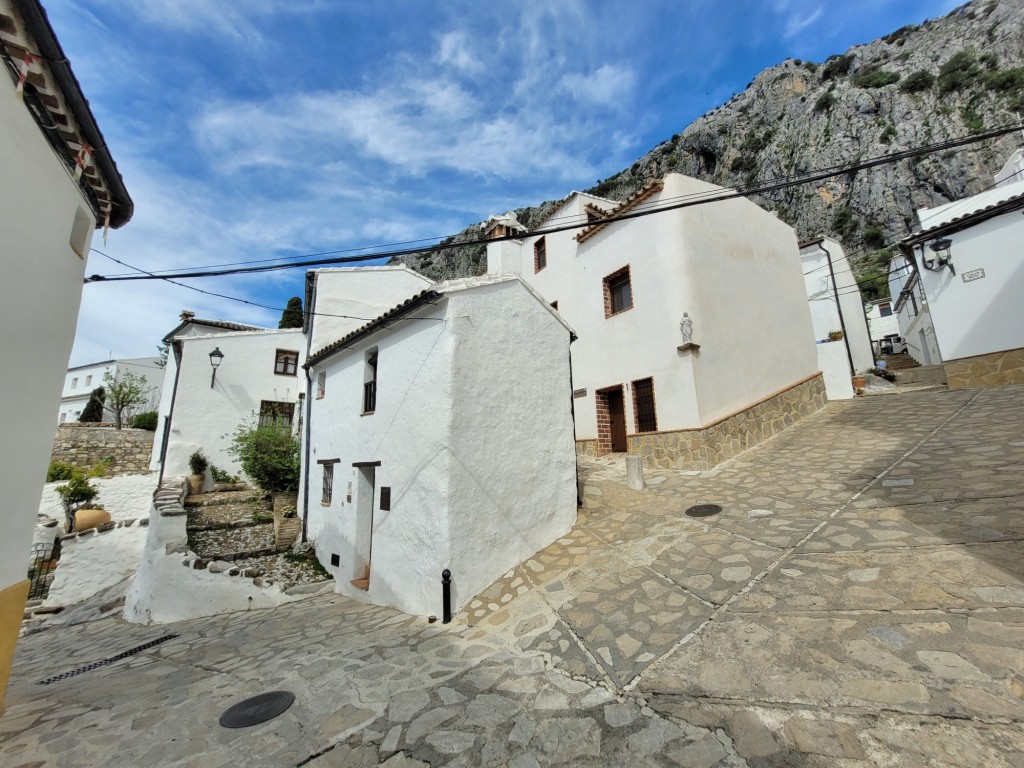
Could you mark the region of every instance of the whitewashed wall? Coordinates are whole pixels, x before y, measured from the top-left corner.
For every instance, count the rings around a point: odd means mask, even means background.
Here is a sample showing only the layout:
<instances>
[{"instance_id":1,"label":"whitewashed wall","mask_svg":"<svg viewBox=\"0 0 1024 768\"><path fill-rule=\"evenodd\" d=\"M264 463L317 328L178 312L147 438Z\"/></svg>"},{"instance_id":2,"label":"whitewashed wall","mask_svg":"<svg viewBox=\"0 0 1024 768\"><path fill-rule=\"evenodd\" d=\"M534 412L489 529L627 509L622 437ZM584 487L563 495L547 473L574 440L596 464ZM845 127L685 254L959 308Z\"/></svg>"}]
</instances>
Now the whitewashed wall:
<instances>
[{"instance_id":1,"label":"whitewashed wall","mask_svg":"<svg viewBox=\"0 0 1024 768\"><path fill-rule=\"evenodd\" d=\"M8 320L0 324L0 345L6 361L0 368L0 396L10 405L4 421L4 443L18 449L6 451L0 467L0 485L5 493L0 519L0 590L24 580L35 515L49 460L54 429L80 305L85 262L69 244L76 213L94 220L91 206L60 163L23 102L14 97L15 82L5 76L0 79L0 162L6 183L0 184L0 229L8 278L0 281L0 303ZM94 231L90 227L82 247L87 252ZM13 322L10 318L32 318L31 322Z\"/></svg>"},{"instance_id":2,"label":"whitewashed wall","mask_svg":"<svg viewBox=\"0 0 1024 768\"><path fill-rule=\"evenodd\" d=\"M135 574L140 565L148 530L136 523L130 527L122 527L100 533L87 534L62 541L61 555L48 596L44 604L48 606L72 606L85 600Z\"/></svg>"},{"instance_id":3,"label":"whitewashed wall","mask_svg":"<svg viewBox=\"0 0 1024 768\"><path fill-rule=\"evenodd\" d=\"M231 434L240 423L259 411L262 400L298 403L299 394L306 391L301 367L305 358L305 339L300 328L188 336L183 339L183 349L164 472L165 476L188 475L188 456L200 449L210 462L232 474L240 474L240 468L227 452ZM277 349L298 351L298 370L296 375L274 374ZM215 384L211 389L212 370L208 354L218 347L224 355L223 361L217 370ZM173 385L174 366L168 362L169 389ZM162 421L158 428L155 444L161 441Z\"/></svg>"},{"instance_id":4,"label":"whitewashed wall","mask_svg":"<svg viewBox=\"0 0 1024 768\"><path fill-rule=\"evenodd\" d=\"M596 438L595 390L624 383L627 433L636 431L629 382L653 376L659 431L702 426L812 375L817 369L816 352L795 235L790 227L748 201L736 200L635 219L607 227L580 245L573 238L575 231L547 235L547 268L534 273L534 237L524 239L521 249L522 276L550 302L558 301L558 311L580 335L573 347L573 387L587 389L587 395L576 400L577 438ZM629 264L634 308L606 319L604 311L603 278ZM679 174L668 174L664 188L644 204L720 188ZM694 341L702 345L698 354L676 351L682 340L678 325L685 311L694 321ZM583 198L573 196L556 215L563 217L583 212Z\"/></svg>"},{"instance_id":5,"label":"whitewashed wall","mask_svg":"<svg viewBox=\"0 0 1024 768\"><path fill-rule=\"evenodd\" d=\"M943 361L947 362L960 358L1024 347L1024 315L1021 310L1021 298L1024 294L1024 219L1018 209L949 236L952 241L951 253L956 275L947 269L937 272L921 269L920 274ZM964 275L976 270L984 270L984 278L965 282Z\"/></svg>"},{"instance_id":6,"label":"whitewashed wall","mask_svg":"<svg viewBox=\"0 0 1024 768\"><path fill-rule=\"evenodd\" d=\"M403 266L384 266L378 267L323 269L316 271L316 289L310 309L316 313L311 330L310 351L315 352L383 314L415 294L434 285L429 279Z\"/></svg>"},{"instance_id":7,"label":"whitewashed wall","mask_svg":"<svg viewBox=\"0 0 1024 768\"><path fill-rule=\"evenodd\" d=\"M448 294L455 342L452 364L452 420L449 441L449 544L455 608L461 606L503 574L568 532L576 519L576 461L569 379L569 329L554 320L548 308L531 294L518 279ZM435 591L439 574L434 574Z\"/></svg>"},{"instance_id":8,"label":"whitewashed wall","mask_svg":"<svg viewBox=\"0 0 1024 768\"><path fill-rule=\"evenodd\" d=\"M815 340L825 339L831 331L843 330L845 324L845 343L852 356L854 371L862 371L874 366L874 357L861 294L844 250L838 242L830 238L824 238L822 242L808 245L801 249L801 261L810 309ZM832 261L832 274L829 269L829 253ZM840 307L842 311L842 322L839 313Z\"/></svg>"},{"instance_id":9,"label":"whitewashed wall","mask_svg":"<svg viewBox=\"0 0 1024 768\"><path fill-rule=\"evenodd\" d=\"M449 448L451 413L451 322L443 303L417 312L414 317L397 320L387 332L379 333L334 356L312 369L314 377L321 369L327 372L325 397L312 400L310 431L308 537L315 542L318 559L334 576L339 591L354 598L392 606L411 614L441 615L439 573L447 566ZM356 554L359 472L352 463L380 461L375 473L372 569L368 593L349 584L351 579L362 576L364 560ZM376 410L372 415L361 415L366 351L378 348L378 384ZM322 470L318 460L339 459L335 466L332 504L321 506ZM392 487L391 511L379 511L380 487ZM331 566L331 554L339 555L340 566ZM346 501L350 486L353 500Z\"/></svg>"},{"instance_id":10,"label":"whitewashed wall","mask_svg":"<svg viewBox=\"0 0 1024 768\"><path fill-rule=\"evenodd\" d=\"M876 342L883 340L888 336L900 334L898 318L894 310L891 315L882 317L878 301L868 305L866 313L871 339ZM889 304L894 309L894 300Z\"/></svg>"},{"instance_id":11,"label":"whitewashed wall","mask_svg":"<svg viewBox=\"0 0 1024 768\"><path fill-rule=\"evenodd\" d=\"M816 343L818 367L822 374L826 389L826 393L829 400L851 399L855 395L852 383L852 376L845 347L841 341Z\"/></svg>"},{"instance_id":12,"label":"whitewashed wall","mask_svg":"<svg viewBox=\"0 0 1024 768\"><path fill-rule=\"evenodd\" d=\"M157 480L156 474L139 474L137 475L126 475L109 478L94 478L89 481L98 488L99 494L95 502L102 505L115 521L148 517ZM55 489L64 483L58 482L44 484L38 510L39 516L55 519L63 524L64 514L60 499Z\"/></svg>"}]
</instances>

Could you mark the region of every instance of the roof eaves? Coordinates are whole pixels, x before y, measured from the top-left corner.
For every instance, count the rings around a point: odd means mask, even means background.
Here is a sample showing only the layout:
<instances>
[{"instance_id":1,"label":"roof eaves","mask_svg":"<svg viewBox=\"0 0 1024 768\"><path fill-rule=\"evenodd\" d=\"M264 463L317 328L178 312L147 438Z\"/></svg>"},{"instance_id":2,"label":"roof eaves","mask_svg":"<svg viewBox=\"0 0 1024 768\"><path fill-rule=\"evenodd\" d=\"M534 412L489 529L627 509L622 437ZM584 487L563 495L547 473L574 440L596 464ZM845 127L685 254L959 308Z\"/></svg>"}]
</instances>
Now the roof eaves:
<instances>
[{"instance_id":1,"label":"roof eaves","mask_svg":"<svg viewBox=\"0 0 1024 768\"><path fill-rule=\"evenodd\" d=\"M334 342L322 348L308 358L302 367L308 369L320 361L366 337L383 327L389 322L409 313L422 305L431 303L442 298L442 294L433 288L428 288L416 294L373 320Z\"/></svg>"},{"instance_id":2,"label":"roof eaves","mask_svg":"<svg viewBox=\"0 0 1024 768\"><path fill-rule=\"evenodd\" d=\"M644 186L616 207L611 209L604 214L606 218L614 217L625 213L633 209L652 196L663 189L665 182L661 179L650 179ZM609 225L614 222L603 220L598 221L583 229L576 236L577 242L582 243Z\"/></svg>"},{"instance_id":3,"label":"roof eaves","mask_svg":"<svg viewBox=\"0 0 1024 768\"><path fill-rule=\"evenodd\" d=\"M1020 209L1024 209L1024 191L998 203L964 214L905 238L900 243L911 247L947 234L952 234L963 230L992 218Z\"/></svg>"}]
</instances>

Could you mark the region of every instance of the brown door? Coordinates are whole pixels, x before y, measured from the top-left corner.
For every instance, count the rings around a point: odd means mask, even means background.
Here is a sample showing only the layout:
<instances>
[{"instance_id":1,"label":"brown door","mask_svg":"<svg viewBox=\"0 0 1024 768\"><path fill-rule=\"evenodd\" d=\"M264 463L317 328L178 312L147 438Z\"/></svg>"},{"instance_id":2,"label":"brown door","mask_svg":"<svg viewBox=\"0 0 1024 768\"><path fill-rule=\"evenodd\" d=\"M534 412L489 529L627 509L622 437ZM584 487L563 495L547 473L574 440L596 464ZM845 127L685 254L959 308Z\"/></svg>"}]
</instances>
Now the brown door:
<instances>
[{"instance_id":1,"label":"brown door","mask_svg":"<svg viewBox=\"0 0 1024 768\"><path fill-rule=\"evenodd\" d=\"M616 452L625 452L627 448L624 406L624 397L622 388L607 391L606 396L608 405L611 437L611 451Z\"/></svg>"}]
</instances>

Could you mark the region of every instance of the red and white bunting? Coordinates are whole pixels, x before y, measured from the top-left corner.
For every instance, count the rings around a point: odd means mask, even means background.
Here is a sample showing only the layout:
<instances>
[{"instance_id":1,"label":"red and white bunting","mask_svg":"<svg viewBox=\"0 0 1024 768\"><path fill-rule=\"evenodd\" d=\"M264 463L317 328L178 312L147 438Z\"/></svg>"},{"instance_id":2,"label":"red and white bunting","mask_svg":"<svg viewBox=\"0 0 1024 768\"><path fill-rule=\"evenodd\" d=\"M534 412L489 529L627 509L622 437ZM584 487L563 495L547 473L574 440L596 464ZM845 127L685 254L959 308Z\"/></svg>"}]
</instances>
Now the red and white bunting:
<instances>
[{"instance_id":1,"label":"red and white bunting","mask_svg":"<svg viewBox=\"0 0 1024 768\"><path fill-rule=\"evenodd\" d=\"M73 177L76 182L80 179L86 167L89 165L93 151L93 148L87 143L83 142L78 153L76 160L76 165Z\"/></svg>"},{"instance_id":2,"label":"red and white bunting","mask_svg":"<svg viewBox=\"0 0 1024 768\"><path fill-rule=\"evenodd\" d=\"M24 100L24 86L33 63L42 59L31 53L26 51L19 68L19 75L16 87L15 95L18 100Z\"/></svg>"}]
</instances>

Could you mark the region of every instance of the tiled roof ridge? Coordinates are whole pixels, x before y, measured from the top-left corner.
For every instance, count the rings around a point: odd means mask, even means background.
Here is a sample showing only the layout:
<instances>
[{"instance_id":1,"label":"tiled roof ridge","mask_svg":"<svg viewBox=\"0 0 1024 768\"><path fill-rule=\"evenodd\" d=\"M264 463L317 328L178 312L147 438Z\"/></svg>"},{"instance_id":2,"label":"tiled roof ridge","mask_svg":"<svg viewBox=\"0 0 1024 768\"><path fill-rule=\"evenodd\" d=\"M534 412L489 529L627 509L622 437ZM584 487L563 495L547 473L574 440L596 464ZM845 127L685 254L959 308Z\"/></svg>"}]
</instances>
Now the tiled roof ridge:
<instances>
[{"instance_id":1,"label":"tiled roof ridge","mask_svg":"<svg viewBox=\"0 0 1024 768\"><path fill-rule=\"evenodd\" d=\"M968 225L990 218L992 214L999 215L1004 209L1008 212L1024 206L1024 191L1002 200L957 216L925 229L920 232L905 238L903 242L909 244L921 242L941 232L950 231L958 231Z\"/></svg>"},{"instance_id":2,"label":"tiled roof ridge","mask_svg":"<svg viewBox=\"0 0 1024 768\"><path fill-rule=\"evenodd\" d=\"M664 187L664 181L660 179L649 179L645 185L616 207L601 213L605 218L623 214L633 209ZM613 222L605 221L599 221L583 229L575 238L578 242L582 243Z\"/></svg>"}]
</instances>

